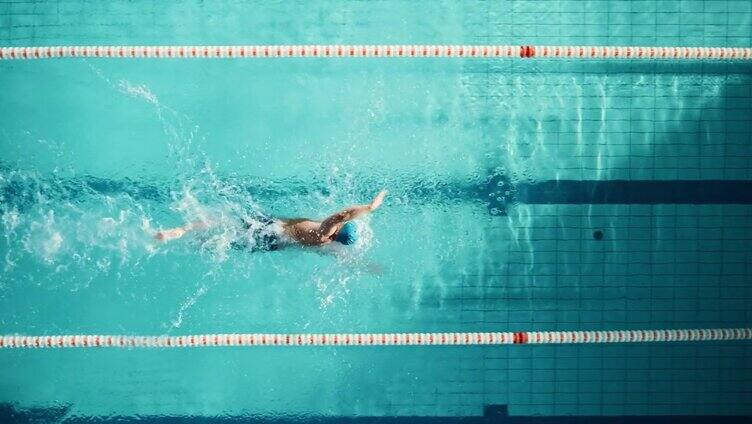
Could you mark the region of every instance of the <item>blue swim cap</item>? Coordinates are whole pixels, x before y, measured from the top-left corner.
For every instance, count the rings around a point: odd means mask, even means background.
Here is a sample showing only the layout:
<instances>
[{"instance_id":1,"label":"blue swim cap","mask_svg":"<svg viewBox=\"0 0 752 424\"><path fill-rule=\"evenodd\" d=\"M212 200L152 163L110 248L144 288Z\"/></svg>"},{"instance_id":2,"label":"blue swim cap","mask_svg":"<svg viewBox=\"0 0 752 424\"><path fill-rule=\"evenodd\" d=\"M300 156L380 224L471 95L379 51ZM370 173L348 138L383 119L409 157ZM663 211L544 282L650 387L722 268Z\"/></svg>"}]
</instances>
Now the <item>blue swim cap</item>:
<instances>
[{"instance_id":1,"label":"blue swim cap","mask_svg":"<svg viewBox=\"0 0 752 424\"><path fill-rule=\"evenodd\" d=\"M350 222L346 222L339 230L336 235L335 238L336 241L345 245L350 245L355 243L357 239L357 230L355 225Z\"/></svg>"}]
</instances>

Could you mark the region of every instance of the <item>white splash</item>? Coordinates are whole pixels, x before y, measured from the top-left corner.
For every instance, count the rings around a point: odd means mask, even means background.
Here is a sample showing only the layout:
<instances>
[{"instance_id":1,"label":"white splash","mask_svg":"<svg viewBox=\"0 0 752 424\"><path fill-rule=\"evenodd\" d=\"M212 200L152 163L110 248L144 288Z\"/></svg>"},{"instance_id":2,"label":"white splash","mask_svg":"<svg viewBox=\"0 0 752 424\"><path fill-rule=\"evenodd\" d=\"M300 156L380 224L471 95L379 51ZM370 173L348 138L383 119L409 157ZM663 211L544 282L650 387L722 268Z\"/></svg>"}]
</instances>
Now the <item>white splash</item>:
<instances>
[{"instance_id":1,"label":"white splash","mask_svg":"<svg viewBox=\"0 0 752 424\"><path fill-rule=\"evenodd\" d=\"M118 88L121 92L129 95L135 98L140 98L158 107L159 103L157 96L149 90L147 86L142 84L140 85L135 85L125 79L121 79L118 84Z\"/></svg>"},{"instance_id":2,"label":"white splash","mask_svg":"<svg viewBox=\"0 0 752 424\"><path fill-rule=\"evenodd\" d=\"M170 323L170 328L179 328L182 324L185 314L197 301L200 297L204 295L209 289L205 286L200 286L197 291L182 304L179 309L175 318Z\"/></svg>"},{"instance_id":3,"label":"white splash","mask_svg":"<svg viewBox=\"0 0 752 424\"><path fill-rule=\"evenodd\" d=\"M58 230L55 225L55 212L49 209L40 222L32 222L30 226L29 231L23 239L22 243L28 252L36 252L46 263L50 264L54 263L55 257L62 247L63 241L63 236Z\"/></svg>"},{"instance_id":4,"label":"white splash","mask_svg":"<svg viewBox=\"0 0 752 424\"><path fill-rule=\"evenodd\" d=\"M2 214L2 221L7 231L14 231L20 223L20 216L18 210L14 208Z\"/></svg>"}]
</instances>

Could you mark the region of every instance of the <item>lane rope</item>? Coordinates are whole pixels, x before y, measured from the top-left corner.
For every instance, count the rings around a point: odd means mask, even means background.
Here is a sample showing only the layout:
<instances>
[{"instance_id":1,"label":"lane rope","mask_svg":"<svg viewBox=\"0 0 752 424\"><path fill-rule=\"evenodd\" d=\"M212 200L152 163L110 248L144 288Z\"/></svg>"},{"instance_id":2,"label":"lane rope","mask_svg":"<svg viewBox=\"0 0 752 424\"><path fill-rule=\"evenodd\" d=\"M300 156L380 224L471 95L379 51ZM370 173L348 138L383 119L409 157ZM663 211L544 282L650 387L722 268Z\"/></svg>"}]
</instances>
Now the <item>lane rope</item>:
<instances>
[{"instance_id":1,"label":"lane rope","mask_svg":"<svg viewBox=\"0 0 752 424\"><path fill-rule=\"evenodd\" d=\"M664 329L642 330L499 332L404 333L310 333L288 334L255 333L211 334L175 336L83 335L58 335L40 336L8 335L0 337L0 348L95 348L99 347L138 348L218 347L223 346L241 347L264 346L432 346L477 345L542 344L623 343L713 341L752 340L752 328L720 328L716 329Z\"/></svg>"},{"instance_id":2,"label":"lane rope","mask_svg":"<svg viewBox=\"0 0 752 424\"><path fill-rule=\"evenodd\" d=\"M24 47L0 47L0 60L68 58L209 58L245 58L250 59L275 58L427 58L513 58L610 59L733 60L752 60L752 48L720 47L667 47L623 46L547 46L525 45L217 45L195 46L172 45L152 46L97 45L93 46L46 46Z\"/></svg>"}]
</instances>

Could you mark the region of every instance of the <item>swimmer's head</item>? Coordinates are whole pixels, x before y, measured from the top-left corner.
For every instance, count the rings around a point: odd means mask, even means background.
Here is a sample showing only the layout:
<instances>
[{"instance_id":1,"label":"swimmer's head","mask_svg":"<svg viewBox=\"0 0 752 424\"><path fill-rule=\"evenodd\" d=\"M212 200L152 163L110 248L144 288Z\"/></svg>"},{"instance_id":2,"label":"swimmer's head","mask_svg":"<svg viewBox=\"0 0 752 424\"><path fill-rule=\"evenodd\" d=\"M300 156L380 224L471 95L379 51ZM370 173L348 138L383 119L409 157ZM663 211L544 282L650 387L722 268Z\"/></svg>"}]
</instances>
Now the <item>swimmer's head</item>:
<instances>
[{"instance_id":1,"label":"swimmer's head","mask_svg":"<svg viewBox=\"0 0 752 424\"><path fill-rule=\"evenodd\" d=\"M349 245L354 244L357 240L357 230L355 225L350 222L346 222L337 232L335 235L334 240L340 243L345 245Z\"/></svg>"}]
</instances>

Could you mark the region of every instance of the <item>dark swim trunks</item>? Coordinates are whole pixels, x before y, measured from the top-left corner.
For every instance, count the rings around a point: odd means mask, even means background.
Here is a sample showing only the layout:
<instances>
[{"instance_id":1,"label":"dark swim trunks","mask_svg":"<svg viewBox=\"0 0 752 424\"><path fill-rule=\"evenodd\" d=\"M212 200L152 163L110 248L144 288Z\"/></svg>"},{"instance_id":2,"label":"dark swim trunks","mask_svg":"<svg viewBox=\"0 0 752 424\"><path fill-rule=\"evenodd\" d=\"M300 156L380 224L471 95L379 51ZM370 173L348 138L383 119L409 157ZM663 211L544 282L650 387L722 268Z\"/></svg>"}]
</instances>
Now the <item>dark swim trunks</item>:
<instances>
[{"instance_id":1,"label":"dark swim trunks","mask_svg":"<svg viewBox=\"0 0 752 424\"><path fill-rule=\"evenodd\" d=\"M241 223L245 232L243 237L231 243L232 248L238 250L263 251L274 251L279 249L283 243L278 233L275 228L275 220L263 215L256 215L253 223L241 218Z\"/></svg>"}]
</instances>

